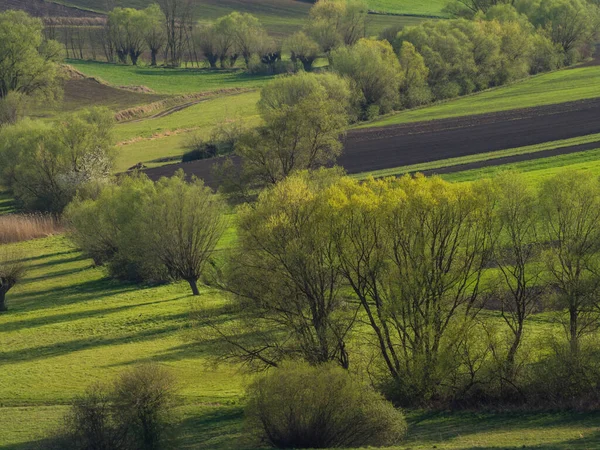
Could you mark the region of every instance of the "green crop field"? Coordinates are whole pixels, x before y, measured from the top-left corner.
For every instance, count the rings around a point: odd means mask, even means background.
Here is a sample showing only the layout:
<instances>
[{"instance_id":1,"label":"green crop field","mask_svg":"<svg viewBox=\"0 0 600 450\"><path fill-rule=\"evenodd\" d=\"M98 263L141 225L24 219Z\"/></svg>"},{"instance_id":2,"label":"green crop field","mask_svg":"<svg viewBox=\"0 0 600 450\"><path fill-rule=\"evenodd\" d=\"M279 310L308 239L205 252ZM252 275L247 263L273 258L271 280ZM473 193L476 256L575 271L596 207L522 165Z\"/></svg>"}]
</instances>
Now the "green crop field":
<instances>
[{"instance_id":1,"label":"green crop field","mask_svg":"<svg viewBox=\"0 0 600 450\"><path fill-rule=\"evenodd\" d=\"M153 287L141 287L109 280L102 269L92 267L91 261L82 257L64 237L58 236L11 246L26 259L30 269L26 279L9 294L10 313L0 315L0 345L4 350L0 357L4 372L0 382L0 449L32 449L59 423L69 401L93 382L111 380L121 371L137 363L155 361L172 368L177 375L180 392L179 406L176 411L181 440L176 448L203 449L247 448L240 444L244 387L251 378L232 365L214 366L210 363L217 347L209 340L198 340L204 333L201 327L190 327L189 315L192 308L199 308L205 316L225 323L232 318L223 309L223 293L205 287L199 300L193 300L184 284ZM484 413L430 414L408 412L410 432L404 449L422 449L519 448L534 444L539 448L563 449L584 448L600 444L600 414L488 414ZM554 329L549 317L541 313L531 322L535 329L529 335L532 342ZM234 234L230 231L221 244L221 249L231 245Z\"/></svg>"},{"instance_id":2,"label":"green crop field","mask_svg":"<svg viewBox=\"0 0 600 450\"><path fill-rule=\"evenodd\" d=\"M600 66L586 67L567 69L539 75L505 86L430 106L398 113L360 126L363 128L398 124L503 111L514 109L554 104L591 98L600 97Z\"/></svg>"}]
</instances>

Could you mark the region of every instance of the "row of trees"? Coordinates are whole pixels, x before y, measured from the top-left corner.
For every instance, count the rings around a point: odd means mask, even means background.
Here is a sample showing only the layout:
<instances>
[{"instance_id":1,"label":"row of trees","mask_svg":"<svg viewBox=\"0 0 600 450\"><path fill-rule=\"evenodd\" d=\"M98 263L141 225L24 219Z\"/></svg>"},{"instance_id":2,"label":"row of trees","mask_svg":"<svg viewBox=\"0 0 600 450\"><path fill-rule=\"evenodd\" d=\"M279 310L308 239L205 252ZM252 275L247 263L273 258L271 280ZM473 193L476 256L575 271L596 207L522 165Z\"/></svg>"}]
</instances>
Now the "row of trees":
<instances>
[{"instance_id":1,"label":"row of trees","mask_svg":"<svg viewBox=\"0 0 600 450\"><path fill-rule=\"evenodd\" d=\"M127 177L89 200L76 200L67 210L75 242L100 265L106 263L114 276L144 281L186 280L196 296L198 279L219 286L232 294L232 307L239 310L239 322L231 329L207 322L226 348L223 357L236 359L254 368L277 367L288 359L302 359L313 365L335 362L344 368L361 367L369 360L369 371L385 392L399 403L410 406L453 401L567 401L597 395L590 374L599 370L590 354L589 338L600 326L600 304L598 300L600 256L600 181L586 172L568 171L544 182L539 189L532 188L522 176L507 172L494 179L467 184L453 184L422 176L358 182L333 169L292 173L262 192L256 203L241 205L237 215L238 243L227 253L216 257L215 249L226 225L223 202L199 182L186 183L182 175L154 184L142 176ZM536 344L538 351L530 353L534 323L531 315L544 310L564 328L566 339ZM500 321L492 319L487 310L495 310Z\"/></svg>"},{"instance_id":2,"label":"row of trees","mask_svg":"<svg viewBox=\"0 0 600 450\"><path fill-rule=\"evenodd\" d=\"M533 189L523 177L507 172L491 181L452 185L437 178L411 177L360 182L333 171L300 172L261 193L256 204L243 206L238 212L238 244L223 263L216 281L230 293L242 319L232 334L217 325L211 325L228 346L228 355L254 367L277 366L287 359L303 359L315 365L333 361L346 368L365 358L364 347L352 347L359 340L375 352L369 369L391 397L405 405L488 399L546 401L597 395L588 375L598 368L587 352L587 336L593 335L600 323L598 298L600 253L600 181L586 172L566 172L544 182L539 190ZM542 358L551 347L532 355L523 350L525 339L533 334L532 313L549 310L564 328L566 341L555 340L553 346L564 359ZM485 309L497 310L504 326L490 318ZM552 363L552 370L539 374ZM586 379L573 378L585 373Z\"/></svg>"}]
</instances>

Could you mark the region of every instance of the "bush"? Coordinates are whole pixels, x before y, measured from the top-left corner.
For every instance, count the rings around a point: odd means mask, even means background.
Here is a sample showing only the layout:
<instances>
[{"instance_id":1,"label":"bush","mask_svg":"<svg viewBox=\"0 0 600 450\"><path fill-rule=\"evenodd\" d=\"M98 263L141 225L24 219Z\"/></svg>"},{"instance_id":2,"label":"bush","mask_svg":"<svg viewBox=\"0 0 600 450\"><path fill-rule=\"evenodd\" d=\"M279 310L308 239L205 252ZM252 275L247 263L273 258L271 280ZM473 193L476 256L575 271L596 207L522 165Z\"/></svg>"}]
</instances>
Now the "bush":
<instances>
[{"instance_id":1,"label":"bush","mask_svg":"<svg viewBox=\"0 0 600 450\"><path fill-rule=\"evenodd\" d=\"M171 373L157 364L148 364L136 368L122 374L115 384L114 390L116 413L118 423L126 427L136 445L136 448L151 450L163 448L168 439L171 409L174 405L175 381Z\"/></svg>"},{"instance_id":2,"label":"bush","mask_svg":"<svg viewBox=\"0 0 600 450\"><path fill-rule=\"evenodd\" d=\"M257 432L262 441L277 448L316 448L395 445L404 437L407 427L403 414L386 401L377 393L356 380L340 367L332 364L313 367L306 364L290 364L277 369L255 382L248 390L249 402L247 409L247 421L252 430Z\"/></svg>"},{"instance_id":3,"label":"bush","mask_svg":"<svg viewBox=\"0 0 600 450\"><path fill-rule=\"evenodd\" d=\"M166 369L154 364L145 364L122 374L112 388L106 385L94 384L81 396L76 399L65 418L64 426L50 446L54 448L80 450L126 450L133 449L156 450L163 448L170 448L167 430L170 422L170 412L174 402L174 379Z\"/></svg>"}]
</instances>

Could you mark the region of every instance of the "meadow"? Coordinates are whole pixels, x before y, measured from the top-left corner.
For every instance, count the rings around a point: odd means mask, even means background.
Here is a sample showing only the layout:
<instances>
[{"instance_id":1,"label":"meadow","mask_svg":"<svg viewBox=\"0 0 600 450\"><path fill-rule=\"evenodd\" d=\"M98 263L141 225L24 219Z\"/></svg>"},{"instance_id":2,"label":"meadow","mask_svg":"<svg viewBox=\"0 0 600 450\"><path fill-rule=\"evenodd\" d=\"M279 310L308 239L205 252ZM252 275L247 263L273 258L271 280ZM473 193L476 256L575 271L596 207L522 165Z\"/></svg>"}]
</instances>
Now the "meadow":
<instances>
[{"instance_id":1,"label":"meadow","mask_svg":"<svg viewBox=\"0 0 600 450\"><path fill-rule=\"evenodd\" d=\"M185 284L141 287L108 279L103 269L94 267L62 235L11 246L24 254L30 269L26 279L9 296L10 313L0 316L0 345L6 350L0 356L4 369L0 384L0 430L0 449L34 449L60 422L70 401L92 383L111 380L121 371L137 363L155 361L173 369L177 375L180 392L176 414L181 438L177 448L210 449L251 448L244 444L242 416L244 387L252 378L237 366L222 364L215 367L212 363L218 348L214 341L200 337L207 334L200 325L191 326L190 311L199 309L204 316L223 323L234 320L227 312L223 294L217 290L205 287L197 300L192 299ZM532 413L427 413L417 410L407 412L410 428L406 443L397 449L424 449L519 448L535 444L537 448L559 449L586 448L600 444L599 414ZM533 318L528 344L533 345L554 329L551 315L539 314ZM231 246L235 235L232 230L223 239L220 248ZM497 316L490 312L490 321Z\"/></svg>"}]
</instances>

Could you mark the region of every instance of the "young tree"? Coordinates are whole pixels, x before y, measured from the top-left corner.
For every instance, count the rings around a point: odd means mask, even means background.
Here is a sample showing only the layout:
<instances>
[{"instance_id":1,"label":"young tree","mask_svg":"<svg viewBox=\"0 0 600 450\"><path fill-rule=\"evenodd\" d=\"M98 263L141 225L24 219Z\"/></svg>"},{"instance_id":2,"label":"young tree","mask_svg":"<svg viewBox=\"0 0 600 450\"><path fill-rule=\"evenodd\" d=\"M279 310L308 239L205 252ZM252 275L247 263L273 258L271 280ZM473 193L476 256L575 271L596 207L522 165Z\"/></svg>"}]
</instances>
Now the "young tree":
<instances>
[{"instance_id":1,"label":"young tree","mask_svg":"<svg viewBox=\"0 0 600 450\"><path fill-rule=\"evenodd\" d=\"M217 244L226 229L226 223L224 213L224 203L200 180L195 180L191 183L187 183L182 172L173 177L161 179L156 186L156 194L152 196L144 218L147 234L156 255L173 279L188 281L194 296L200 295L197 285L205 265L213 255Z\"/></svg>"},{"instance_id":2,"label":"young tree","mask_svg":"<svg viewBox=\"0 0 600 450\"><path fill-rule=\"evenodd\" d=\"M242 158L242 167L246 178L251 179L253 184L264 185L275 184L295 171L316 168L334 161L341 151L342 146L340 138L348 124L350 92L347 81L333 74L302 74L276 79L263 88L258 106L264 125L256 130L241 137L234 152Z\"/></svg>"},{"instance_id":3,"label":"young tree","mask_svg":"<svg viewBox=\"0 0 600 450\"><path fill-rule=\"evenodd\" d=\"M16 259L14 254L11 254L5 251L0 251L0 312L4 312L8 310L6 303L6 295L15 285L21 281L26 272L26 266L20 261Z\"/></svg>"},{"instance_id":4,"label":"young tree","mask_svg":"<svg viewBox=\"0 0 600 450\"><path fill-rule=\"evenodd\" d=\"M143 11L146 16L146 24L144 32L144 38L147 46L150 50L151 54L151 66L156 66L158 54L164 46L166 42L165 17L160 8L155 2Z\"/></svg>"},{"instance_id":5,"label":"young tree","mask_svg":"<svg viewBox=\"0 0 600 450\"><path fill-rule=\"evenodd\" d=\"M308 72L312 70L313 63L319 55L320 51L319 45L314 41L304 32L301 31L294 34L287 39L284 44L285 49L290 52L292 62L300 61L303 64L304 70Z\"/></svg>"},{"instance_id":6,"label":"young tree","mask_svg":"<svg viewBox=\"0 0 600 450\"><path fill-rule=\"evenodd\" d=\"M59 42L43 40L43 25L41 20L29 17L25 12L12 10L0 14L0 99L6 97L12 91L32 97L40 97L48 101L56 100L61 94L61 86L58 65L61 59L61 48Z\"/></svg>"},{"instance_id":7,"label":"young tree","mask_svg":"<svg viewBox=\"0 0 600 450\"><path fill-rule=\"evenodd\" d=\"M391 45L384 41L378 41L367 39L362 39L351 47L341 47L331 53L332 69L342 76L349 78L360 99L359 101L365 117L369 116L369 109L373 106L378 108L377 113L385 113L390 111L399 104L399 94L402 76L400 65Z\"/></svg>"},{"instance_id":8,"label":"young tree","mask_svg":"<svg viewBox=\"0 0 600 450\"><path fill-rule=\"evenodd\" d=\"M598 328L599 312L598 294L600 286L600 184L597 178L590 173L572 170L561 173L543 183L540 194L541 221L546 238L550 244L546 258L547 266L552 278L552 285L558 293L559 304L567 310L568 316L565 327L570 346L571 356L576 357L579 353L579 344L581 337Z\"/></svg>"}]
</instances>

